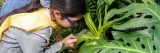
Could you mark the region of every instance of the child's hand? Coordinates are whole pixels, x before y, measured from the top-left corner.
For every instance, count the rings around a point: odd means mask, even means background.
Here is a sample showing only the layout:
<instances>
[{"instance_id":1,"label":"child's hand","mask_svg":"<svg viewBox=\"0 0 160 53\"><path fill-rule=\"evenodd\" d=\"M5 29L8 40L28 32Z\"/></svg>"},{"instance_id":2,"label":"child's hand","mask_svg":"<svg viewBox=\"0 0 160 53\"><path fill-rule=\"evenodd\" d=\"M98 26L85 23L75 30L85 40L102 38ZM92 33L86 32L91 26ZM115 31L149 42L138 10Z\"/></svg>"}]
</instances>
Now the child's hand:
<instances>
[{"instance_id":1,"label":"child's hand","mask_svg":"<svg viewBox=\"0 0 160 53\"><path fill-rule=\"evenodd\" d=\"M64 38L61 42L64 43L65 47L69 48L73 48L74 47L74 43L77 41L76 37L72 34Z\"/></svg>"}]
</instances>

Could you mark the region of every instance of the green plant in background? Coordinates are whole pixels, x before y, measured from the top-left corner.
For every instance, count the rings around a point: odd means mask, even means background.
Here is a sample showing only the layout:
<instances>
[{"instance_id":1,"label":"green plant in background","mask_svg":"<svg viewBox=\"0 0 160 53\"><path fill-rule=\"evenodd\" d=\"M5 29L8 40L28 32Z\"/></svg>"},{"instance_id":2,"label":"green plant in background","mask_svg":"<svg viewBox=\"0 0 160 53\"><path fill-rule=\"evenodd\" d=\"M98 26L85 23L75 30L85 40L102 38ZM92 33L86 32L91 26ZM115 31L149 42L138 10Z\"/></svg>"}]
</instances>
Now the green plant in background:
<instances>
[{"instance_id":1,"label":"green plant in background","mask_svg":"<svg viewBox=\"0 0 160 53\"><path fill-rule=\"evenodd\" d=\"M110 4L113 4L111 3L115 0L105 0L107 1L101 0L96 1L92 0L87 1L90 2L98 2L95 4L99 4L95 7L97 7L97 9L92 8L94 9L90 8L92 9L88 9L88 11L92 11L93 11L94 12L92 13L90 12L86 13L85 17L84 15L86 24L87 25L89 29L87 33L81 36L80 35L78 39L81 39L77 41L79 42L77 43L79 43L85 40L92 39L98 39L105 38L105 29L113 23L115 21L111 21L107 22L103 21L105 19L101 17L105 17L103 15L107 13L107 10ZM94 23L94 21L92 20L92 17L96 18L94 20L98 23ZM93 5L89 3L88 6ZM108 2L108 5L104 3ZM97 11L98 9L100 11ZM92 10L97 10L95 11ZM96 20L97 18L97 22Z\"/></svg>"},{"instance_id":2,"label":"green plant in background","mask_svg":"<svg viewBox=\"0 0 160 53\"><path fill-rule=\"evenodd\" d=\"M3 2L3 0L1 0L0 3L0 8L2 6Z\"/></svg>"},{"instance_id":3,"label":"green plant in background","mask_svg":"<svg viewBox=\"0 0 160 53\"><path fill-rule=\"evenodd\" d=\"M154 0L86 0L87 2L87 9L89 11L85 16L84 15L86 24L88 27L87 33L78 36L78 42L75 44L79 46L79 53L120 53L160 53L159 48L160 50L159 41L159 36L160 34L158 33L160 30L159 19L160 17L159 12L160 8L159 5L154 2ZM85 28L86 28L83 22L84 21L81 21L83 25L80 25L76 30L72 28L70 28L62 30L62 36L72 33L76 34L76 33ZM113 36L113 39L115 40L110 40L108 36ZM107 34L109 32L112 34ZM66 49L64 52L66 53ZM69 51L68 49L67 53ZM75 52L73 51L72 51L73 53ZM119 5L114 5L117 4ZM109 29L110 28L112 29ZM82 44L79 44L80 43Z\"/></svg>"},{"instance_id":4,"label":"green plant in background","mask_svg":"<svg viewBox=\"0 0 160 53\"><path fill-rule=\"evenodd\" d=\"M114 5L114 2L118 2L115 0L87 0L88 3L88 11L89 11L85 16L85 21L88 27L89 28L87 33L78 37L78 43L82 43L80 42L85 41L82 45L81 47L80 45L79 53L160 53L159 49L160 49L160 41L159 37L160 35L158 32L160 31L159 27L160 29L160 12L160 5L157 4L153 1L155 0L140 0L142 1L136 0L127 0L117 1L120 3L124 5L119 5L117 9L111 6ZM104 34L109 31L111 31L112 35L110 36L113 36L114 40L110 40L104 37L108 36L108 34ZM128 4L124 4L122 3L124 2L128 2ZM108 30L108 28L113 28L110 30ZM91 6L89 6L89 5L93 5Z\"/></svg>"}]
</instances>

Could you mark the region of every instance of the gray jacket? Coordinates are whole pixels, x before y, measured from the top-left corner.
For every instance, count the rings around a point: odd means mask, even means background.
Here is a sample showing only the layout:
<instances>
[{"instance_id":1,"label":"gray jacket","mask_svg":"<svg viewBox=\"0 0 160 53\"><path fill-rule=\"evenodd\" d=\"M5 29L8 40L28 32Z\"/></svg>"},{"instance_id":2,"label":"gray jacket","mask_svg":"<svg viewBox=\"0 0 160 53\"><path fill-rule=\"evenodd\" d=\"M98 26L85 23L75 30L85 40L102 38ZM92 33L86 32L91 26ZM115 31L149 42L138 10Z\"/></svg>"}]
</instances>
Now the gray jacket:
<instances>
[{"instance_id":1,"label":"gray jacket","mask_svg":"<svg viewBox=\"0 0 160 53\"><path fill-rule=\"evenodd\" d=\"M62 45L60 45L57 43L56 43L49 48L46 48L46 45L48 45L50 36L51 36L52 31L51 27L45 28L44 29L32 32L27 32L21 29L15 27L11 27L5 32L4 32L2 40L0 43L0 53L55 53L61 49Z\"/></svg>"}]
</instances>

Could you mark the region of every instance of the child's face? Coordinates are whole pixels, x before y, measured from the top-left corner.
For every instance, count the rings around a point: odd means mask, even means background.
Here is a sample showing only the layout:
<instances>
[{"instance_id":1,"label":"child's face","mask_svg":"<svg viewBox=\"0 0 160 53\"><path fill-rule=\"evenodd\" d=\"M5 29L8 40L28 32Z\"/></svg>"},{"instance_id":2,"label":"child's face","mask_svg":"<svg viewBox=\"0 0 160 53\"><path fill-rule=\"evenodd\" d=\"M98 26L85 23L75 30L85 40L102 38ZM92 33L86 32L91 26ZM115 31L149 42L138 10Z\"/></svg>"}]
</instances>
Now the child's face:
<instances>
[{"instance_id":1,"label":"child's face","mask_svg":"<svg viewBox=\"0 0 160 53\"><path fill-rule=\"evenodd\" d=\"M66 17L62 16L61 15L62 19L58 19L56 20L58 24L64 28L66 28L70 27L75 26L77 21L80 20L81 16L72 17L68 17L64 16Z\"/></svg>"},{"instance_id":2,"label":"child's face","mask_svg":"<svg viewBox=\"0 0 160 53\"><path fill-rule=\"evenodd\" d=\"M70 27L75 26L77 21L81 19L82 15L77 16L73 17L68 17L64 15L61 15L60 11L56 10L52 11L52 15L54 16L55 23L56 21L61 27L66 28Z\"/></svg>"}]
</instances>

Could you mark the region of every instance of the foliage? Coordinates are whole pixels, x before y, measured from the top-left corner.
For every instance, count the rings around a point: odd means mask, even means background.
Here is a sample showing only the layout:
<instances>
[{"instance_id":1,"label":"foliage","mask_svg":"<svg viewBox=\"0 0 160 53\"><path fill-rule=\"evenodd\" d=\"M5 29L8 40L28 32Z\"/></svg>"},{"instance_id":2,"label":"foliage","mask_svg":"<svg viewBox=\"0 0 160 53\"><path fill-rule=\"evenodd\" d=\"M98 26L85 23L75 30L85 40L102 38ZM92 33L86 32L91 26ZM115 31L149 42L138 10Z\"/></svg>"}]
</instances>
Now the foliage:
<instances>
[{"instance_id":1,"label":"foliage","mask_svg":"<svg viewBox=\"0 0 160 53\"><path fill-rule=\"evenodd\" d=\"M136 37L134 38L127 38L121 39L117 41L118 40L113 40L112 42L108 42L102 39L99 40L99 39L94 40L90 41L87 43L86 43L83 45L82 46L80 49L81 49L79 53L158 53L160 52L159 49L160 49L158 44L156 43L158 42L153 41L153 40L146 37L138 37L138 38Z\"/></svg>"},{"instance_id":2,"label":"foliage","mask_svg":"<svg viewBox=\"0 0 160 53\"><path fill-rule=\"evenodd\" d=\"M1 0L0 3L0 8L2 6L3 2L3 0Z\"/></svg>"},{"instance_id":3,"label":"foliage","mask_svg":"<svg viewBox=\"0 0 160 53\"><path fill-rule=\"evenodd\" d=\"M155 0L140 0L142 1L136 0L123 0L119 1L113 0L87 0L88 4L88 11L89 11L85 16L85 20L86 24L88 27L89 28L87 33L78 37L79 40L77 41L80 43L83 41L85 41L82 45L79 50L79 53L86 53L87 50L87 53L160 53L160 51L157 51L160 49L159 45L160 43L159 36L160 34L158 33L160 28L159 22L160 16L159 9L160 11L160 5L157 4L153 1ZM120 5L116 8L111 6L115 3L118 3L116 2L124 3L122 2L126 2L129 4ZM104 38L109 35L105 33L109 32L107 31L111 31L111 36L113 36L114 40L111 40ZM109 30L107 29L111 28L113 29ZM90 4L95 4L93 5ZM94 8L91 8L92 7Z\"/></svg>"}]
</instances>

